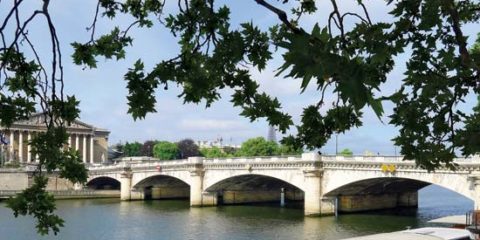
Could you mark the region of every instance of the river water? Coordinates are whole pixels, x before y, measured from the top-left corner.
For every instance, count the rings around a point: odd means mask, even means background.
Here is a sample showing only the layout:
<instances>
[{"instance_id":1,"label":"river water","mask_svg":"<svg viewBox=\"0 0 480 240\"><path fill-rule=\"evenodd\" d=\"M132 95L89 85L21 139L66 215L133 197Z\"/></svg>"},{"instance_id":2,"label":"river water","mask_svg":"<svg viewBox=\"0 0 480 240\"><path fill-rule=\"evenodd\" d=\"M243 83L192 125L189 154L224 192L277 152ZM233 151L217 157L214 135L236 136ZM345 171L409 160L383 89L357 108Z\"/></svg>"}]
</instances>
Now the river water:
<instances>
[{"instance_id":1,"label":"river water","mask_svg":"<svg viewBox=\"0 0 480 240\"><path fill-rule=\"evenodd\" d=\"M419 208L412 211L387 211L371 213L342 215L338 217L303 217L303 209L293 208L281 208L275 205L237 206L229 206L202 208L189 208L189 201L175 200L122 202L116 199L88 200L63 200L57 202L58 213L66 222L58 236L39 237L36 233L33 220L29 217L14 218L10 209L5 208L4 204L0 202L0 239L13 240L48 239L97 240L158 239L225 239L232 240L255 239L336 239L362 235L406 229L407 226L414 227L426 226L429 219L456 214L462 214L473 208L473 202L455 193L436 186L429 186L419 191Z\"/></svg>"}]
</instances>

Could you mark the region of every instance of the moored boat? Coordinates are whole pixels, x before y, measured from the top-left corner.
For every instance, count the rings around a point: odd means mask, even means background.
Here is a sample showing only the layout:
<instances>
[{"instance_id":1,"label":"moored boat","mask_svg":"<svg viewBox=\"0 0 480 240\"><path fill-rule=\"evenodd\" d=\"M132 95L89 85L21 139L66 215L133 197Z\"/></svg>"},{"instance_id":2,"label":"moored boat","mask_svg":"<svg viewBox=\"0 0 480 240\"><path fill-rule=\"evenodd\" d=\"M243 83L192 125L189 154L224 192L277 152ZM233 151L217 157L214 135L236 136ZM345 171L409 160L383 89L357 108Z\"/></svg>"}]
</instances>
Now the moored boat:
<instances>
[{"instance_id":1,"label":"moored boat","mask_svg":"<svg viewBox=\"0 0 480 240\"><path fill-rule=\"evenodd\" d=\"M348 240L472 240L470 232L464 229L460 229L439 227L425 227L423 228L413 229L395 232L388 233L384 233L352 238L348 238Z\"/></svg>"},{"instance_id":2,"label":"moored boat","mask_svg":"<svg viewBox=\"0 0 480 240\"><path fill-rule=\"evenodd\" d=\"M430 220L429 223L440 224L446 224L451 227L426 227L388 233L383 233L352 238L348 238L348 240L424 240L468 240L477 239L471 229L473 225L477 229L477 225L471 223L477 223L477 214L472 214L475 212L470 212L465 215L460 215L448 216L436 219Z\"/></svg>"}]
</instances>

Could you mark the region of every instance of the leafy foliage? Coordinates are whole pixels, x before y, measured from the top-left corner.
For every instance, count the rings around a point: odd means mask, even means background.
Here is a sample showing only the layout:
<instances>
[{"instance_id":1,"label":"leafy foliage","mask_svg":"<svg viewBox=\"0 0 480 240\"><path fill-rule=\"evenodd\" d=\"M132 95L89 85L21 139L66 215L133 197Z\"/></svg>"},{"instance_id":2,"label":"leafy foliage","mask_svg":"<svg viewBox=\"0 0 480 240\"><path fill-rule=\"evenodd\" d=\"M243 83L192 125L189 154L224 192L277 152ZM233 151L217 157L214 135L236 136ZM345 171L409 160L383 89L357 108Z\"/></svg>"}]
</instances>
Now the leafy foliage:
<instances>
[{"instance_id":1,"label":"leafy foliage","mask_svg":"<svg viewBox=\"0 0 480 240\"><path fill-rule=\"evenodd\" d=\"M353 153L350 149L346 148L342 150L339 154L343 156L352 156L353 154Z\"/></svg>"},{"instance_id":2,"label":"leafy foliage","mask_svg":"<svg viewBox=\"0 0 480 240\"><path fill-rule=\"evenodd\" d=\"M170 160L177 159L179 156L180 152L178 147L177 144L166 141L160 141L154 145L153 151L154 157L158 158L161 160Z\"/></svg>"},{"instance_id":3,"label":"leafy foliage","mask_svg":"<svg viewBox=\"0 0 480 240\"><path fill-rule=\"evenodd\" d=\"M180 158L183 159L187 159L188 157L199 156L200 156L200 153L199 148L192 139L185 139L178 142L177 145L179 152Z\"/></svg>"},{"instance_id":4,"label":"leafy foliage","mask_svg":"<svg viewBox=\"0 0 480 240\"><path fill-rule=\"evenodd\" d=\"M140 150L140 155L143 156L153 157L153 148L157 141L149 140L144 142Z\"/></svg>"},{"instance_id":5,"label":"leafy foliage","mask_svg":"<svg viewBox=\"0 0 480 240\"><path fill-rule=\"evenodd\" d=\"M272 141L268 141L264 139L266 138L260 137L256 137L258 138L252 138L242 143L241 147L236 153L237 156L269 156L276 155L278 151L278 144Z\"/></svg>"},{"instance_id":6,"label":"leafy foliage","mask_svg":"<svg viewBox=\"0 0 480 240\"><path fill-rule=\"evenodd\" d=\"M55 235L58 233L64 222L61 218L52 212L56 209L53 195L45 191L48 180L48 178L41 176L35 176L33 185L21 193L17 194L15 198L10 198L7 202L7 206L13 210L15 218L19 215L33 215L38 221L36 227L38 232L43 235L48 234L51 229Z\"/></svg>"},{"instance_id":7,"label":"leafy foliage","mask_svg":"<svg viewBox=\"0 0 480 240\"><path fill-rule=\"evenodd\" d=\"M221 149L219 147L213 146L214 147L206 148L201 148L200 151L201 155L206 158L223 158L228 157L228 154L226 153Z\"/></svg>"},{"instance_id":8,"label":"leafy foliage","mask_svg":"<svg viewBox=\"0 0 480 240\"><path fill-rule=\"evenodd\" d=\"M141 156L141 149L143 145L141 143L137 142L130 143L126 142L122 149L123 153L123 156L128 157Z\"/></svg>"}]
</instances>

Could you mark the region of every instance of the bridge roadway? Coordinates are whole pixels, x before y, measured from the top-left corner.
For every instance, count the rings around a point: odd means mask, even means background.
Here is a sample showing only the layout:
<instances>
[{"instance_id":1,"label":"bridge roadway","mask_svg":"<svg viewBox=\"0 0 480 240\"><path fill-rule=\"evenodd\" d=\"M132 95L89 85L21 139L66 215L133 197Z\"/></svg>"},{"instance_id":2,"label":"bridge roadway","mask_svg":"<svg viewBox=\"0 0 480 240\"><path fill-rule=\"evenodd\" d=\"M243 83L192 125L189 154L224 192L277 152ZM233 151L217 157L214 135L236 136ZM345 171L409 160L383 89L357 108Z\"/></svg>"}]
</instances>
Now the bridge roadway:
<instances>
[{"instance_id":1,"label":"bridge roadway","mask_svg":"<svg viewBox=\"0 0 480 240\"><path fill-rule=\"evenodd\" d=\"M455 172L442 168L430 173L417 167L413 161L402 161L401 157L391 157L381 156L363 157L321 156L315 153L305 153L298 157L284 157L220 159L207 159L200 157L192 157L185 160L144 163L124 163L116 165L90 167L87 187L99 189L110 188L115 185L121 189L121 200L161 199L166 198L189 198L191 206L215 206L221 204L234 204L264 202L280 202L303 201L305 215L328 215L337 212L352 212L400 207L418 207L418 190L430 184L435 184L451 190L473 200L477 210L480 204L480 157L455 159L458 166Z\"/></svg>"}]
</instances>

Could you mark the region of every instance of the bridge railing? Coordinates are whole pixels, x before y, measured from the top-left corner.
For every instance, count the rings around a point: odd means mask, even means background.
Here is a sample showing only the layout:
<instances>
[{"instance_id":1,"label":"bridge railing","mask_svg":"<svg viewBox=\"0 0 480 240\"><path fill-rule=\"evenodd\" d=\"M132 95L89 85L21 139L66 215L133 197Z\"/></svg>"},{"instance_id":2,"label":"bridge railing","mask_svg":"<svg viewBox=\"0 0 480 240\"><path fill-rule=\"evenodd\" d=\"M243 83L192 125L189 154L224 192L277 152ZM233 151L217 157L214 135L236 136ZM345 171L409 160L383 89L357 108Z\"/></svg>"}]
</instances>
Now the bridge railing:
<instances>
[{"instance_id":1,"label":"bridge railing","mask_svg":"<svg viewBox=\"0 0 480 240\"><path fill-rule=\"evenodd\" d=\"M323 155L322 154L321 159L325 161L353 161L362 162L366 161L385 162L398 162L403 161L403 156L361 156L355 155L351 156L331 155Z\"/></svg>"},{"instance_id":2,"label":"bridge railing","mask_svg":"<svg viewBox=\"0 0 480 240\"><path fill-rule=\"evenodd\" d=\"M321 159L324 161L346 161L367 162L371 162L369 161L378 162L413 162L413 160L405 160L404 161L403 156L348 156L322 155ZM454 162L461 163L480 163L480 156L472 156L470 157L466 157L456 158L455 157Z\"/></svg>"},{"instance_id":3,"label":"bridge railing","mask_svg":"<svg viewBox=\"0 0 480 240\"><path fill-rule=\"evenodd\" d=\"M390 162L410 164L414 164L414 161L407 161L403 160L403 156L350 156L328 155L320 155L313 153L307 153L300 156L291 156L245 157L223 158L206 159L202 157L192 157L188 159L163 161L160 160L148 162L131 162L126 161L116 165L98 166L90 166L89 171L116 171L126 167L134 169L148 169L158 167L167 167L184 166L198 164L210 164L251 163L287 162L310 161L341 162L359 163L372 162ZM472 156L474 157L462 158L456 158L454 161L460 164L480 164L480 156Z\"/></svg>"},{"instance_id":4,"label":"bridge railing","mask_svg":"<svg viewBox=\"0 0 480 240\"><path fill-rule=\"evenodd\" d=\"M298 156L286 156L274 157L268 156L270 157L244 157L224 158L219 158L207 159L203 160L203 163L211 164L220 163L237 163L256 162L268 162L289 161L297 161L302 160L302 158Z\"/></svg>"}]
</instances>

